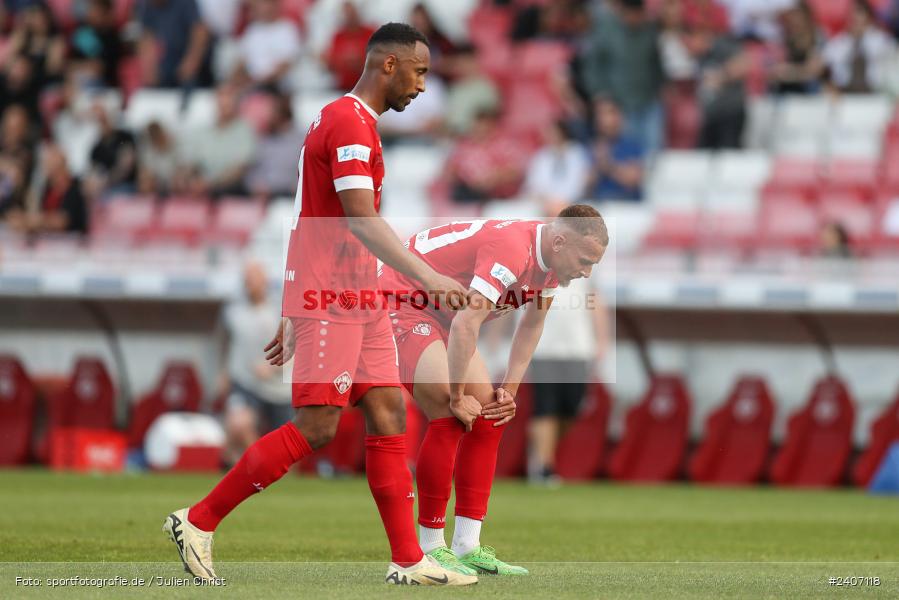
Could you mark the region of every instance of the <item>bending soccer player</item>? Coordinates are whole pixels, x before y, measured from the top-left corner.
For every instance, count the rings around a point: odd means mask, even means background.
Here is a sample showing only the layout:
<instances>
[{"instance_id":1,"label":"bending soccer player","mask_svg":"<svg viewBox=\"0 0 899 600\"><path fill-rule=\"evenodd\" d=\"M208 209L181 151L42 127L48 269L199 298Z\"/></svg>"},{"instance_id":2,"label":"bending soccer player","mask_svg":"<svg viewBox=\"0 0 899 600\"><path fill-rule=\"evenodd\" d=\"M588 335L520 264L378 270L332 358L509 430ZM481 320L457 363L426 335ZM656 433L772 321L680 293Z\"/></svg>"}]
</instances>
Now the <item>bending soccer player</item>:
<instances>
[{"instance_id":1,"label":"bending soccer player","mask_svg":"<svg viewBox=\"0 0 899 600\"><path fill-rule=\"evenodd\" d=\"M385 580L390 584L461 585L476 583L477 578L448 570L422 552L415 534L412 479L405 461L405 409L399 383L395 345L387 312L381 306L366 306L365 296L378 290L376 256L459 309L465 305L467 288L436 272L425 261L407 250L378 213L384 172L383 157L376 123L380 114L391 108L400 112L424 89L429 63L428 41L421 33L406 24L387 24L374 33L368 43L365 69L353 92L324 107L308 130L300 155L295 217L290 234L285 279L282 322L277 337L267 346L269 360L280 365L293 353L292 398L296 418L258 440L205 498L191 507L172 512L163 527L177 547L185 568L196 577L213 579L212 536L220 521L243 501L274 483L295 463L334 438L342 408L357 403L366 414L366 475L389 540L392 557Z\"/></svg>"},{"instance_id":2,"label":"bending soccer player","mask_svg":"<svg viewBox=\"0 0 899 600\"><path fill-rule=\"evenodd\" d=\"M430 421L419 453L416 474L419 502L420 543L423 551L449 569L468 574L477 573L524 575L528 570L499 561L493 549L480 543L481 524L485 518L496 465L497 451L505 425L515 414L514 398L542 333L544 321L557 285L566 286L575 278L588 277L608 246L608 234L602 217L589 205L572 205L563 210L553 222L482 220L454 223L421 232L407 240L407 247L436 270L469 287L469 304L463 311L453 311L416 301L414 282L386 265L380 278L382 291L389 299L399 354L401 379ZM482 323L523 305L524 312L515 332L505 378L496 390L476 345ZM455 528L451 548L447 547L444 535L445 513L455 477Z\"/></svg>"}]
</instances>

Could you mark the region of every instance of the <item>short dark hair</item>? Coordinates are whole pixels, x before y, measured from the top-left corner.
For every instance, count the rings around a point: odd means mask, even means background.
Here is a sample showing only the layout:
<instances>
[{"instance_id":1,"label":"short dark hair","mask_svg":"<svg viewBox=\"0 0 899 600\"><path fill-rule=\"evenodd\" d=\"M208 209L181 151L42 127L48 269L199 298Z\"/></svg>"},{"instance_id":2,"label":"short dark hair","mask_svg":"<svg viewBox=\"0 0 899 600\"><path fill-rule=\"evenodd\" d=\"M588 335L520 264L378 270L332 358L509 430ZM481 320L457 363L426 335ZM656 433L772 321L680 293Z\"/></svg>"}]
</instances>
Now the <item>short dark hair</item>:
<instances>
[{"instance_id":1,"label":"short dark hair","mask_svg":"<svg viewBox=\"0 0 899 600\"><path fill-rule=\"evenodd\" d=\"M596 238L602 246L608 246L609 242L609 237L607 228L604 220L598 211L591 206L584 204L574 204L568 206L559 213L556 220L562 223L583 236Z\"/></svg>"},{"instance_id":2,"label":"short dark hair","mask_svg":"<svg viewBox=\"0 0 899 600\"><path fill-rule=\"evenodd\" d=\"M430 43L425 35L410 25L404 23L390 22L382 26L372 34L367 44L366 51L371 51L374 47L382 45L393 45L414 46L419 41L430 48Z\"/></svg>"}]
</instances>

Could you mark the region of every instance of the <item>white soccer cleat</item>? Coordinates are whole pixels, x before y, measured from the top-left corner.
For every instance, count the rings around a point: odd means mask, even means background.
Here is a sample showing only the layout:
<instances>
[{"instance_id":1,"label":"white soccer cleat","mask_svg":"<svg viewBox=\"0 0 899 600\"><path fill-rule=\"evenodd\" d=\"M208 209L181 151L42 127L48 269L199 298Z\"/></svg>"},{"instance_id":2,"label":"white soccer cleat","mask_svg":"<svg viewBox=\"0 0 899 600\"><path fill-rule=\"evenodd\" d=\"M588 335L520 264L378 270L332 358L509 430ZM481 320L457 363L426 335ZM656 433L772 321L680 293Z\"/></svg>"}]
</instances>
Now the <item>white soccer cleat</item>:
<instances>
[{"instance_id":1,"label":"white soccer cleat","mask_svg":"<svg viewBox=\"0 0 899 600\"><path fill-rule=\"evenodd\" d=\"M387 584L402 585L429 585L433 586L446 585L470 585L478 583L477 575L467 575L445 569L431 556L425 555L419 563L405 568L393 563L389 564L385 580Z\"/></svg>"},{"instance_id":2,"label":"white soccer cleat","mask_svg":"<svg viewBox=\"0 0 899 600\"><path fill-rule=\"evenodd\" d=\"M187 518L189 508L184 508L174 512L167 517L163 526L163 531L168 534L169 539L177 545L179 554L186 571L195 577L205 580L212 580L217 578L213 568L212 554L213 538L213 533L203 531L190 524Z\"/></svg>"}]
</instances>

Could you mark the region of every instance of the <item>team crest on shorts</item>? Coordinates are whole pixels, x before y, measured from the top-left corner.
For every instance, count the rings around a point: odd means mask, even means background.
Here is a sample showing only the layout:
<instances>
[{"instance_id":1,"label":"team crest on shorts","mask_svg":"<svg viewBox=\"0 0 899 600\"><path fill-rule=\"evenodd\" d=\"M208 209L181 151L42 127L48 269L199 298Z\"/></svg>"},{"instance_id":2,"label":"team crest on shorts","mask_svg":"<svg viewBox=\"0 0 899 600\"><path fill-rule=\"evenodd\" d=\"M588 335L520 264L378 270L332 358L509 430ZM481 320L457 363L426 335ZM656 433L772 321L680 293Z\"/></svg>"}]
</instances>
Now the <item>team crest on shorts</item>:
<instances>
[{"instance_id":1,"label":"team crest on shorts","mask_svg":"<svg viewBox=\"0 0 899 600\"><path fill-rule=\"evenodd\" d=\"M345 393L351 387L352 383L352 379L348 372L346 370L336 377L333 382L336 388L341 395Z\"/></svg>"},{"instance_id":2,"label":"team crest on shorts","mask_svg":"<svg viewBox=\"0 0 899 600\"><path fill-rule=\"evenodd\" d=\"M412 332L419 335L426 336L430 336L432 331L431 326L429 323L418 323L413 327Z\"/></svg>"}]
</instances>

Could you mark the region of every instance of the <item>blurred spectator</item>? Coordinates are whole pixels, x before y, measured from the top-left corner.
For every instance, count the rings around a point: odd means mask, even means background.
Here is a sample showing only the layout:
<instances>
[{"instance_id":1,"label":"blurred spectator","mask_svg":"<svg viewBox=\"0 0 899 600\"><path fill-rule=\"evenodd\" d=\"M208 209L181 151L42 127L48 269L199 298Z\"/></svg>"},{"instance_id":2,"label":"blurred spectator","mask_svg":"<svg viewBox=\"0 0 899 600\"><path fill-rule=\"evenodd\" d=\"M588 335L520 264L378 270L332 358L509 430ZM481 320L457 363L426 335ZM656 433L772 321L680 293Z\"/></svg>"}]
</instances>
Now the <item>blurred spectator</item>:
<instances>
[{"instance_id":1,"label":"blurred spectator","mask_svg":"<svg viewBox=\"0 0 899 600\"><path fill-rule=\"evenodd\" d=\"M721 0L676 0L676 3L683 4L684 22L688 28L695 28L710 29L718 33L725 34L730 32L730 19L727 9L721 4Z\"/></svg>"},{"instance_id":2,"label":"blurred spectator","mask_svg":"<svg viewBox=\"0 0 899 600\"><path fill-rule=\"evenodd\" d=\"M14 105L4 110L0 124L0 218L9 211L16 208L22 209L34 165L33 149L37 139L29 123L27 111L22 106Z\"/></svg>"},{"instance_id":3,"label":"blurred spectator","mask_svg":"<svg viewBox=\"0 0 899 600\"><path fill-rule=\"evenodd\" d=\"M100 102L95 102L92 108L93 117L100 129L100 136L90 153L90 175L86 183L92 197L98 198L105 193L134 193L137 176L137 157L135 139L131 132L116 127L112 117L105 106Z\"/></svg>"},{"instance_id":4,"label":"blurred spectator","mask_svg":"<svg viewBox=\"0 0 899 600\"><path fill-rule=\"evenodd\" d=\"M608 323L607 313L591 279L575 279L567 286L558 289L546 319L544 331L536 348L529 369L529 378L534 387L534 406L528 426L529 447L528 460L528 482L538 485L557 485L559 481L555 471L555 461L558 442L576 417L587 392L589 380L596 376L595 367L607 341Z\"/></svg>"},{"instance_id":5,"label":"blurred spectator","mask_svg":"<svg viewBox=\"0 0 899 600\"><path fill-rule=\"evenodd\" d=\"M227 338L224 345L226 372L222 373L221 390L228 393L225 420L228 447L226 460L230 465L260 436L282 425L291 419L294 413L290 401L290 385L283 381L280 368L268 365L261 350L268 342L266 335L279 326L281 312L279 303L273 302L269 296L267 275L261 262L249 262L244 269L244 296L228 305L223 314Z\"/></svg>"},{"instance_id":6,"label":"blurred spectator","mask_svg":"<svg viewBox=\"0 0 899 600\"><path fill-rule=\"evenodd\" d=\"M659 44L661 60L665 76L669 81L678 82L684 82L694 80L697 72L697 64L688 47L683 0L665 0L660 7L660 25Z\"/></svg>"},{"instance_id":7,"label":"blurred spectator","mask_svg":"<svg viewBox=\"0 0 899 600\"><path fill-rule=\"evenodd\" d=\"M447 94L445 85L438 75L429 75L426 84L426 92L422 94L402 112L388 111L379 117L378 128L384 144L390 144L397 140L410 141L415 139L429 141L441 133L443 129L447 103Z\"/></svg>"},{"instance_id":8,"label":"blurred spectator","mask_svg":"<svg viewBox=\"0 0 899 600\"><path fill-rule=\"evenodd\" d=\"M578 0L557 0L553 2L534 3L527 3L517 10L511 33L511 39L517 42L535 39L553 39L564 40L569 36L574 33L583 3Z\"/></svg>"},{"instance_id":9,"label":"blurred spectator","mask_svg":"<svg viewBox=\"0 0 899 600\"><path fill-rule=\"evenodd\" d=\"M166 131L158 121L152 121L147 127L141 139L138 154L138 191L142 194L150 194L167 195L170 191L171 182L175 176L178 158L174 141L170 133Z\"/></svg>"},{"instance_id":10,"label":"blurred spectator","mask_svg":"<svg viewBox=\"0 0 899 600\"><path fill-rule=\"evenodd\" d=\"M828 222L822 226L820 233L820 255L825 258L852 258L853 255L848 232L844 226L837 222Z\"/></svg>"},{"instance_id":11,"label":"blurred spectator","mask_svg":"<svg viewBox=\"0 0 899 600\"><path fill-rule=\"evenodd\" d=\"M215 124L209 128L191 133L188 139L182 140L184 153L183 160L176 175L176 191L197 195L241 195L245 193L243 181L256 150L256 141L252 126L239 114L239 100L237 91L232 85L226 84L218 87L216 92L217 115Z\"/></svg>"},{"instance_id":12,"label":"blurred spectator","mask_svg":"<svg viewBox=\"0 0 899 600\"><path fill-rule=\"evenodd\" d=\"M722 4L726 6L730 19L732 33L740 39L745 39L765 41L779 41L781 37L781 31L779 21L779 16L782 12L791 8L796 4L796 0L721 0Z\"/></svg>"},{"instance_id":13,"label":"blurred spectator","mask_svg":"<svg viewBox=\"0 0 899 600\"><path fill-rule=\"evenodd\" d=\"M892 33L894 38L899 40L899 0L889 0L889 2L883 9L883 21Z\"/></svg>"},{"instance_id":14,"label":"blurred spectator","mask_svg":"<svg viewBox=\"0 0 899 600\"><path fill-rule=\"evenodd\" d=\"M348 91L352 89L363 70L368 39L374 34L374 29L363 23L357 7L354 2L348 1L342 5L343 19L342 23L333 36L330 46L326 53L325 61L335 80L336 87L344 91Z\"/></svg>"},{"instance_id":15,"label":"blurred spectator","mask_svg":"<svg viewBox=\"0 0 899 600\"><path fill-rule=\"evenodd\" d=\"M813 12L805 0L800 0L795 7L784 12L782 16L784 35L784 57L782 61L772 66L770 76L773 90L778 93L811 93L816 91L823 67L823 63L821 53L825 40L816 23Z\"/></svg>"},{"instance_id":16,"label":"blurred spectator","mask_svg":"<svg viewBox=\"0 0 899 600\"><path fill-rule=\"evenodd\" d=\"M296 25L293 21L281 17L279 0L251 0L252 20L239 40L240 60L235 76L237 81L275 90L283 88L283 81L302 50L300 36Z\"/></svg>"},{"instance_id":17,"label":"blurred spectator","mask_svg":"<svg viewBox=\"0 0 899 600\"><path fill-rule=\"evenodd\" d=\"M247 176L247 187L252 195L267 198L279 196L287 196L291 197L295 194L297 183L297 168L300 150L303 144L304 136L294 125L290 97L285 95L276 96L274 110L266 131L259 141L254 163Z\"/></svg>"},{"instance_id":18,"label":"blurred spectator","mask_svg":"<svg viewBox=\"0 0 899 600\"><path fill-rule=\"evenodd\" d=\"M556 215L562 208L583 198L591 167L589 157L586 151L573 137L569 129L564 122L560 121L551 125L547 130L545 136L545 144L531 159L523 186L522 193L537 200L541 206L547 207L547 214Z\"/></svg>"},{"instance_id":19,"label":"blurred spectator","mask_svg":"<svg viewBox=\"0 0 899 600\"><path fill-rule=\"evenodd\" d=\"M691 42L699 64L699 85L698 94L702 115L699 143L701 147L710 149L739 148L742 144L742 138L746 117L746 92L745 81L748 70L748 64L739 41L729 36L720 36L708 29L698 29L691 35Z\"/></svg>"},{"instance_id":20,"label":"blurred spectator","mask_svg":"<svg viewBox=\"0 0 899 600\"><path fill-rule=\"evenodd\" d=\"M451 132L460 135L467 134L471 127L477 114L484 112L493 112L500 109L500 95L495 83L482 69L473 46L467 45L459 48L453 57L449 70L453 79L448 91L446 103L446 125Z\"/></svg>"},{"instance_id":21,"label":"blurred spectator","mask_svg":"<svg viewBox=\"0 0 899 600\"><path fill-rule=\"evenodd\" d=\"M17 208L7 212L7 221L13 229L29 233L52 232L68 232L87 233L88 215L87 203L81 188L81 182L71 174L62 151L57 145L50 143L41 148L40 166L29 191L23 208Z\"/></svg>"},{"instance_id":22,"label":"blurred spectator","mask_svg":"<svg viewBox=\"0 0 899 600\"><path fill-rule=\"evenodd\" d=\"M522 147L521 142L503 136L499 127L499 113L485 111L478 114L469 134L460 139L450 156L446 165L451 186L451 195L453 200L464 203L485 202L491 199L509 197L515 193L521 180L527 155L527 149Z\"/></svg>"},{"instance_id":23,"label":"blurred spectator","mask_svg":"<svg viewBox=\"0 0 899 600\"><path fill-rule=\"evenodd\" d=\"M136 13L143 30L138 45L138 56L141 67L143 84L156 87L207 86L211 83L210 57L211 51L211 33L200 18L196 0L140 0Z\"/></svg>"},{"instance_id":24,"label":"blurred spectator","mask_svg":"<svg viewBox=\"0 0 899 600\"><path fill-rule=\"evenodd\" d=\"M65 63L66 43L55 23L50 9L43 2L32 2L15 14L15 25L9 40L8 52L10 56L19 56L27 58L31 65L32 76L36 86L40 89L51 83L58 81L61 77Z\"/></svg>"},{"instance_id":25,"label":"blurred spectator","mask_svg":"<svg viewBox=\"0 0 899 600\"><path fill-rule=\"evenodd\" d=\"M594 27L591 46L584 60L584 87L592 97L602 96L611 98L624 111L627 134L639 141L649 154L661 148L664 126L664 119L660 97L663 80L658 27L649 17L643 0L615 0L612 10L603 13Z\"/></svg>"},{"instance_id":26,"label":"blurred spectator","mask_svg":"<svg viewBox=\"0 0 899 600\"><path fill-rule=\"evenodd\" d=\"M834 83L842 92L859 93L868 93L880 89L886 77L891 58L895 50L895 43L888 34L878 27L875 14L869 3L864 0L854 0L847 29L830 40L824 48L824 60L830 71Z\"/></svg>"},{"instance_id":27,"label":"blurred spectator","mask_svg":"<svg viewBox=\"0 0 899 600\"><path fill-rule=\"evenodd\" d=\"M588 388L588 382L597 375L597 363L604 356L609 340L610 327L609 314L592 280L588 278L574 279L568 286L558 288L547 316L542 336L535 350L529 369L529 380L534 384L534 407L528 426L529 447L527 472L530 484L551 485L558 483L555 467L556 452L559 440L578 413ZM553 218L571 202L549 197L542 205L544 215L548 220Z\"/></svg>"},{"instance_id":28,"label":"blurred spectator","mask_svg":"<svg viewBox=\"0 0 899 600\"><path fill-rule=\"evenodd\" d=\"M409 23L428 38L430 46L432 70L445 74L445 66L442 62L442 59L451 55L455 52L456 46L443 32L436 24L427 8L423 3L419 2L412 9L409 19Z\"/></svg>"},{"instance_id":29,"label":"blurred spectator","mask_svg":"<svg viewBox=\"0 0 899 600\"><path fill-rule=\"evenodd\" d=\"M591 199L640 200L642 196L642 186L644 171L645 150L639 140L629 137L624 131L623 117L621 111L613 101L606 99L599 99L595 104L595 123L596 137L593 143L593 164L590 179Z\"/></svg>"},{"instance_id":30,"label":"blurred spectator","mask_svg":"<svg viewBox=\"0 0 899 600\"><path fill-rule=\"evenodd\" d=\"M89 0L85 21L72 33L71 44L72 67L78 74L78 78L94 86L114 87L118 85L118 65L124 53L118 32L113 0Z\"/></svg>"},{"instance_id":31,"label":"blurred spectator","mask_svg":"<svg viewBox=\"0 0 899 600\"><path fill-rule=\"evenodd\" d=\"M244 0L197 0L197 2L201 17L206 26L213 35L218 38L227 38L233 36L241 18L242 8L245 4Z\"/></svg>"},{"instance_id":32,"label":"blurred spectator","mask_svg":"<svg viewBox=\"0 0 899 600\"><path fill-rule=\"evenodd\" d=\"M20 55L12 55L8 62L0 80L0 112L11 106L20 106L25 108L31 123L38 125L41 121L39 109L39 101L40 89L38 81L34 78L34 69L28 58Z\"/></svg>"}]
</instances>

